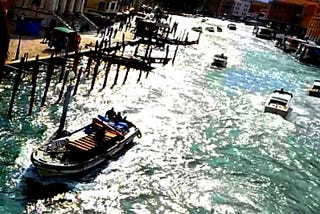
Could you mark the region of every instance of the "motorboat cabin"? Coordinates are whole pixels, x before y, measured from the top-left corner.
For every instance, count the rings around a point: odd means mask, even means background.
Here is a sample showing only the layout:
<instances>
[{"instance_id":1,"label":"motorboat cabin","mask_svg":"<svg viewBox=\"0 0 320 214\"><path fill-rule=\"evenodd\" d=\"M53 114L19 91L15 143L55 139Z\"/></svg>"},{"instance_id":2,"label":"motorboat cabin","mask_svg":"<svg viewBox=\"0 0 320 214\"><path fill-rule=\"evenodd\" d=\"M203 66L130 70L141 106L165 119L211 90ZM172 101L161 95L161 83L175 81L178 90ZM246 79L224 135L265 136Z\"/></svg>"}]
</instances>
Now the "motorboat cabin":
<instances>
[{"instance_id":1,"label":"motorboat cabin","mask_svg":"<svg viewBox=\"0 0 320 214\"><path fill-rule=\"evenodd\" d=\"M289 92L287 92L282 89L280 90L274 90L272 94L270 94L266 103L265 106L264 112L267 112L277 114L283 117L284 118L286 117L289 111L291 102L293 97L293 94Z\"/></svg>"},{"instance_id":2,"label":"motorboat cabin","mask_svg":"<svg viewBox=\"0 0 320 214\"><path fill-rule=\"evenodd\" d=\"M309 96L320 97L320 80L315 80L312 86L308 88L307 89Z\"/></svg>"},{"instance_id":3,"label":"motorboat cabin","mask_svg":"<svg viewBox=\"0 0 320 214\"><path fill-rule=\"evenodd\" d=\"M271 40L275 37L275 33L274 30L269 28L260 26L256 26L253 31L253 34L257 37L262 39Z\"/></svg>"}]
</instances>

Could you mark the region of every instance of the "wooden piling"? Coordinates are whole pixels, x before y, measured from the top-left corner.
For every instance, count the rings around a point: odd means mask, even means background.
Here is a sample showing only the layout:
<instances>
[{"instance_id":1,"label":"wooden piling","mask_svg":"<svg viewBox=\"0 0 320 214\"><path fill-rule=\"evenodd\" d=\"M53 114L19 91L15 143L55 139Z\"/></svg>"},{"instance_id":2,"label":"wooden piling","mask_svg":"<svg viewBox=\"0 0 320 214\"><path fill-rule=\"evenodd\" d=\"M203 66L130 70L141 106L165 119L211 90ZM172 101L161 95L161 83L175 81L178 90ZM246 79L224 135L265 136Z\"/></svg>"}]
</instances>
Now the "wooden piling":
<instances>
[{"instance_id":1,"label":"wooden piling","mask_svg":"<svg viewBox=\"0 0 320 214\"><path fill-rule=\"evenodd\" d=\"M31 116L33 107L33 104L34 102L36 89L37 77L39 69L39 62L38 64L39 59L39 55L37 55L35 59L34 66L33 65L32 80L32 86L30 100L28 115L29 116Z\"/></svg>"},{"instance_id":2,"label":"wooden piling","mask_svg":"<svg viewBox=\"0 0 320 214\"><path fill-rule=\"evenodd\" d=\"M137 80L137 82L139 82L141 78L142 74L142 70L140 70L139 76Z\"/></svg>"},{"instance_id":3,"label":"wooden piling","mask_svg":"<svg viewBox=\"0 0 320 214\"><path fill-rule=\"evenodd\" d=\"M198 44L200 39L201 35L202 32L199 32L198 38L196 43Z\"/></svg>"},{"instance_id":4,"label":"wooden piling","mask_svg":"<svg viewBox=\"0 0 320 214\"><path fill-rule=\"evenodd\" d=\"M122 52L121 56L125 55L124 54L125 48L125 33L123 33L122 38Z\"/></svg>"},{"instance_id":5,"label":"wooden piling","mask_svg":"<svg viewBox=\"0 0 320 214\"><path fill-rule=\"evenodd\" d=\"M72 97L73 96L75 96L80 82L83 68L81 67L77 74L77 77L73 93Z\"/></svg>"},{"instance_id":6,"label":"wooden piling","mask_svg":"<svg viewBox=\"0 0 320 214\"><path fill-rule=\"evenodd\" d=\"M70 70L68 69L66 69L65 74L63 80L62 86L57 100L55 103L56 104L58 104L61 100L62 99L65 87L66 84L69 78L69 74Z\"/></svg>"},{"instance_id":7,"label":"wooden piling","mask_svg":"<svg viewBox=\"0 0 320 214\"><path fill-rule=\"evenodd\" d=\"M24 57L20 59L19 69L18 72L15 77L14 82L12 93L11 99L10 101L8 113L8 117L11 117L12 112L15 98L16 94L18 91L19 86L21 79L22 72L24 65Z\"/></svg>"},{"instance_id":8,"label":"wooden piling","mask_svg":"<svg viewBox=\"0 0 320 214\"><path fill-rule=\"evenodd\" d=\"M179 45L177 45L176 48L173 59L172 60L172 65L173 65L175 60L178 49Z\"/></svg>"},{"instance_id":9,"label":"wooden piling","mask_svg":"<svg viewBox=\"0 0 320 214\"><path fill-rule=\"evenodd\" d=\"M124 85L127 79L129 71L130 71L130 67L128 65L125 76L123 83L123 85Z\"/></svg>"},{"instance_id":10,"label":"wooden piling","mask_svg":"<svg viewBox=\"0 0 320 214\"><path fill-rule=\"evenodd\" d=\"M106 87L108 75L112 64L111 62L108 62L106 69L105 77L104 80L102 88L103 89Z\"/></svg>"},{"instance_id":11,"label":"wooden piling","mask_svg":"<svg viewBox=\"0 0 320 214\"><path fill-rule=\"evenodd\" d=\"M140 44L141 43L138 43L135 49L134 56L137 56L138 51Z\"/></svg>"},{"instance_id":12,"label":"wooden piling","mask_svg":"<svg viewBox=\"0 0 320 214\"><path fill-rule=\"evenodd\" d=\"M167 45L166 50L165 61L164 59L163 64L167 64L166 63L168 60L169 49L169 45Z\"/></svg>"},{"instance_id":13,"label":"wooden piling","mask_svg":"<svg viewBox=\"0 0 320 214\"><path fill-rule=\"evenodd\" d=\"M120 64L117 64L116 74L113 85L111 86L113 87L118 84L117 83L120 67Z\"/></svg>"},{"instance_id":14,"label":"wooden piling","mask_svg":"<svg viewBox=\"0 0 320 214\"><path fill-rule=\"evenodd\" d=\"M51 58L50 56L48 67L46 79L46 83L44 92L42 100L40 106L43 107L45 103L47 94L49 89L50 84L52 75L54 70L54 53L52 53Z\"/></svg>"},{"instance_id":15,"label":"wooden piling","mask_svg":"<svg viewBox=\"0 0 320 214\"><path fill-rule=\"evenodd\" d=\"M60 73L58 81L60 84L63 79L66 68L66 66L67 58L65 57L63 57L62 64L60 69Z\"/></svg>"},{"instance_id":16,"label":"wooden piling","mask_svg":"<svg viewBox=\"0 0 320 214\"><path fill-rule=\"evenodd\" d=\"M71 96L71 92L73 88L73 86L72 85L68 85L67 90L65 94L65 98L64 101L62 114L60 118L60 122L59 127L57 131L57 135L60 135L64 128L65 123L67 115L68 106L70 101Z\"/></svg>"},{"instance_id":17,"label":"wooden piling","mask_svg":"<svg viewBox=\"0 0 320 214\"><path fill-rule=\"evenodd\" d=\"M89 91L92 91L94 87L95 82L97 74L98 74L98 69L100 65L102 53L100 49L96 57L96 64L95 64L93 76L90 89Z\"/></svg>"}]
</instances>

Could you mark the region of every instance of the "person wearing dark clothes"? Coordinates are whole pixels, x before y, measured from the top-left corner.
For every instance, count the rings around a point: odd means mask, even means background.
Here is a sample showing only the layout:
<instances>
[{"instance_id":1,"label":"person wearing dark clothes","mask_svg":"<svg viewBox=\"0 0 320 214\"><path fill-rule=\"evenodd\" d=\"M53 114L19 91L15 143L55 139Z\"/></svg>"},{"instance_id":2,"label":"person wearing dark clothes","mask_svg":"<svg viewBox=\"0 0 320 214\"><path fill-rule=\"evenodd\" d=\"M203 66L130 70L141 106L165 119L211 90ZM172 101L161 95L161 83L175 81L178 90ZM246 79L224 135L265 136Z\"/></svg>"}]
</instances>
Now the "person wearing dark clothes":
<instances>
[{"instance_id":1,"label":"person wearing dark clothes","mask_svg":"<svg viewBox=\"0 0 320 214\"><path fill-rule=\"evenodd\" d=\"M105 116L106 116L110 119L115 119L116 115L116 111L115 113L113 106L111 109L106 112Z\"/></svg>"},{"instance_id":2,"label":"person wearing dark clothes","mask_svg":"<svg viewBox=\"0 0 320 214\"><path fill-rule=\"evenodd\" d=\"M94 137L94 138L97 142L102 143L104 141L105 137L105 130L106 132L105 128L101 127L97 127Z\"/></svg>"},{"instance_id":3,"label":"person wearing dark clothes","mask_svg":"<svg viewBox=\"0 0 320 214\"><path fill-rule=\"evenodd\" d=\"M117 122L122 121L121 111L120 113L119 111L115 117L115 121Z\"/></svg>"}]
</instances>

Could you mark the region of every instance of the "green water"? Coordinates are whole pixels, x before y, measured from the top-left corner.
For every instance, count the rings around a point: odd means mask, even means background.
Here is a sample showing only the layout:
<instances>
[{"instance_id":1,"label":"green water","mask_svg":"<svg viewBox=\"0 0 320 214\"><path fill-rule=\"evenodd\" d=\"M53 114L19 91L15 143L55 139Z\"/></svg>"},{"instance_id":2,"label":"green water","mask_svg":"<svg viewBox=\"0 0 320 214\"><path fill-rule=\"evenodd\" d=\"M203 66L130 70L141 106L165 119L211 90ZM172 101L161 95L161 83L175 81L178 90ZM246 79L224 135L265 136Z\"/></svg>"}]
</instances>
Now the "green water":
<instances>
[{"instance_id":1,"label":"green water","mask_svg":"<svg viewBox=\"0 0 320 214\"><path fill-rule=\"evenodd\" d=\"M138 83L139 70L130 72L127 84L100 90L103 80L103 73L99 74L97 84L88 97L91 79L82 82L79 92L73 99L69 107L67 128L73 130L88 122L99 113L103 113L111 106L118 110L125 110L128 116L142 131L143 137L129 150L122 156L89 175L75 181L62 179L50 180L39 178L32 167L29 159L32 149L53 133L57 128L62 105L50 106L57 98L57 94L52 92L49 96L47 105L43 108L37 107L32 117L25 117L28 107L28 83L23 86L11 121L6 116L10 95L11 83L1 83L1 123L0 132L1 142L0 213L20 213L29 208L34 208L37 199L42 197L26 193L41 191L27 181L34 180L46 186L55 183L56 191L47 188L54 203L43 202L46 209L53 213L82 213L86 212L107 213L305 213L318 213L320 193L319 184L320 99L307 96L305 87L319 77L319 69L301 64L294 58L275 48L273 42L257 39L251 34L252 28L243 24L237 24L237 31L228 31L225 27L229 22L211 19L205 23L201 23L201 19L174 17L181 22L179 26L181 31L199 25L219 24L224 26L222 33L203 32L199 45L179 48L175 65L160 66ZM292 109L286 120L274 114L263 113L264 104L270 92L283 87L294 94ZM214 54L223 52L229 57L227 69L217 70L209 67ZM72 203L55 199L54 195L66 192ZM108 86L112 85L116 67L113 67L108 80ZM39 85L38 103L43 89ZM125 72L120 72L119 80L123 80ZM189 38L197 38L197 34L190 33ZM125 50L132 53L134 48Z\"/></svg>"}]
</instances>

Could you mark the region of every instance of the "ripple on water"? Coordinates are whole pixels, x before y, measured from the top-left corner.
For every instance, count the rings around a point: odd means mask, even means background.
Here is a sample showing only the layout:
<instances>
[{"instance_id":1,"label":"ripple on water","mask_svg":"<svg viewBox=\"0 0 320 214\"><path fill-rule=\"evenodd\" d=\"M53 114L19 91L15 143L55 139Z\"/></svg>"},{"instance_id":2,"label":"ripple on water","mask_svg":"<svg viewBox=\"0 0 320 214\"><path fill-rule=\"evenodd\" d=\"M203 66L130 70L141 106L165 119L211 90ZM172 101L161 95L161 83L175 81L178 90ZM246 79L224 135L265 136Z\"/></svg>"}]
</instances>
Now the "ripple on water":
<instances>
[{"instance_id":1,"label":"ripple on water","mask_svg":"<svg viewBox=\"0 0 320 214\"><path fill-rule=\"evenodd\" d=\"M91 80L84 80L69 107L67 127L73 129L81 126L91 120L98 112L102 114L111 106L120 111L125 110L129 120L135 121L144 136L123 155L111 160L102 167L83 177L75 180L60 180L70 188L57 198L52 198L54 204L43 204L52 212L140 213L316 213L319 209L319 139L319 99L306 96L304 89L307 84L311 84L318 74L318 69L301 64L291 56L283 53L275 48L273 43L253 37L251 27L239 23L237 31L230 31L225 27L229 22L209 18L206 25L223 25L223 32L211 34L204 32L198 45L180 48L174 65L159 66L147 76L143 74L138 84L139 71L130 71L126 84L110 87L114 80L116 68L111 68L106 89L101 90L104 78L102 71L98 76L94 90L88 95ZM0 136L2 140L2 158L1 196L5 202L2 211L15 213L15 205L19 205L21 210L25 204L24 200L31 201L20 191L29 187L24 181L22 177L36 178L34 168L30 168L29 156L32 149L56 130L62 107L48 105L43 108L35 110L40 114L28 119L15 115L18 119L11 122L1 119ZM284 87L294 93L292 109L286 120L276 115L263 113L264 104L270 91ZM227 69L218 70L210 67L213 54L224 52L229 58ZM178 35L191 26L201 24L201 20L174 16L172 21L179 20ZM25 112L28 101L26 96L20 99L16 111ZM10 94L5 85L1 85L2 100L10 100ZM56 100L59 88L50 95L49 104ZM125 72L120 72L118 81L123 80ZM190 34L188 39L196 39L198 34ZM1 108L5 112L7 107L2 103ZM127 51L132 53L135 49L128 47ZM14 177L11 183L7 181L10 176ZM170 49L170 54L174 53L174 48ZM15 162L15 166L5 164ZM40 183L48 184L40 178Z\"/></svg>"}]
</instances>

